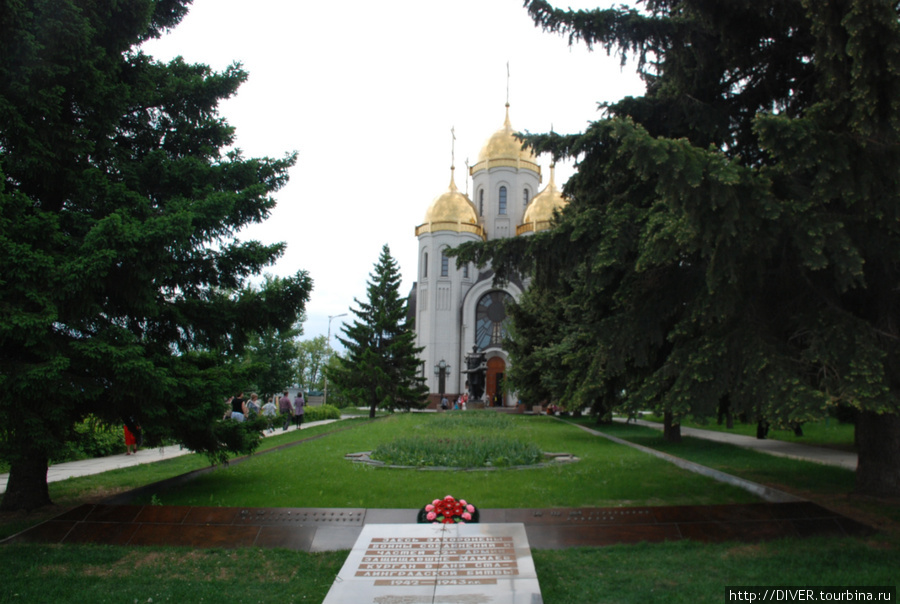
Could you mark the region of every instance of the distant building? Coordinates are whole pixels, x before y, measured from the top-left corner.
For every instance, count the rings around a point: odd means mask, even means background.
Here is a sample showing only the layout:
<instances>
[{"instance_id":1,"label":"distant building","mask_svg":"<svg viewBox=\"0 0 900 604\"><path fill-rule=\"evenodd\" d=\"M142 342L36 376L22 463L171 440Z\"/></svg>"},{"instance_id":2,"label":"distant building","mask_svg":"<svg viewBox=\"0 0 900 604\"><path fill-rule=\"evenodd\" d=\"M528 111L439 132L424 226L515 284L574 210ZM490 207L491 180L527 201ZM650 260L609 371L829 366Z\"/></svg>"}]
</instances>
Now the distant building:
<instances>
[{"instance_id":1,"label":"distant building","mask_svg":"<svg viewBox=\"0 0 900 604\"><path fill-rule=\"evenodd\" d=\"M525 235L548 228L554 211L566 203L554 182L553 165L548 185L538 193L542 178L541 169L534 154L514 137L507 104L504 125L489 137L469 171L473 184L474 201L456 187L453 165L448 190L434 199L425 214L424 221L415 231L419 244L417 280L410 295L410 310L415 319L417 346L425 347L421 355L432 398L436 402L443 393L451 399L466 391L466 355L476 349L487 358L486 395L492 401L498 392L504 405L515 405L514 394L504 392L503 381L510 362L502 344L506 331L506 303L518 299L527 286L520 282L511 282L503 288L493 287L491 270L477 271L472 265L457 267L455 259L448 258L444 252L465 242L498 239Z\"/></svg>"}]
</instances>

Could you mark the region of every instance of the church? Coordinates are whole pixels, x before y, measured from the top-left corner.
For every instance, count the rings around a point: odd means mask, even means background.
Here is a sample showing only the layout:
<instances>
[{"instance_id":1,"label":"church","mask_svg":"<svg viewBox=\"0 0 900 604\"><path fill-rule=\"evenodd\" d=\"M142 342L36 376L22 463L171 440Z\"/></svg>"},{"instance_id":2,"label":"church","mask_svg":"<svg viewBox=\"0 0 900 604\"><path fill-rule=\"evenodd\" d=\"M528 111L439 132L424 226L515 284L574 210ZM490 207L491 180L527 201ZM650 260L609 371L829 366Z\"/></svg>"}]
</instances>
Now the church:
<instances>
[{"instance_id":1,"label":"church","mask_svg":"<svg viewBox=\"0 0 900 604\"><path fill-rule=\"evenodd\" d=\"M511 362L502 344L506 333L508 302L519 298L528 284L512 281L502 288L493 286L493 271L486 267L479 272L473 264L456 267L456 261L445 255L446 250L467 242L523 236L548 228L555 210L566 204L554 181L554 166L550 167L549 183L541 190L542 172L536 156L515 138L507 103L504 124L487 139L465 178L471 178L474 201L460 191L455 182L455 166L451 165L448 189L434 199L425 212L424 221L414 230L418 241L417 279L410 296L410 312L414 318L417 346L424 348L420 355L432 402L438 402L443 395L451 401L469 389L467 368L475 356L480 357L479 392L483 390L482 400L505 406L516 405L515 395L504 387L504 379Z\"/></svg>"}]
</instances>

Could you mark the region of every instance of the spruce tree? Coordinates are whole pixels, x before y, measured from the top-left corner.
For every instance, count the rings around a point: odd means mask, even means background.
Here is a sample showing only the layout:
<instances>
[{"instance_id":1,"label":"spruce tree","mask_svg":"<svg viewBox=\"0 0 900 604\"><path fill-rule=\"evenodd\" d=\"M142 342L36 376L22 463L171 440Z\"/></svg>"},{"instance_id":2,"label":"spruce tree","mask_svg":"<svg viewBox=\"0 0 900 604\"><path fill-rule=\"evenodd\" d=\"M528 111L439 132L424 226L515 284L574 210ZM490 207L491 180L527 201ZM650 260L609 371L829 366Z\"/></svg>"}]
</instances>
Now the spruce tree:
<instances>
[{"instance_id":1,"label":"spruce tree","mask_svg":"<svg viewBox=\"0 0 900 604\"><path fill-rule=\"evenodd\" d=\"M342 328L343 337L337 336L347 351L337 368L325 367L329 380L352 402L369 406L370 417L374 417L378 407L386 410L420 408L426 405L427 389L424 378L420 374L420 362L417 355L423 350L415 345L415 333L407 323L407 300L400 295L401 275L386 243L367 285L367 301L354 300L358 307L350 310L356 317L353 323Z\"/></svg>"},{"instance_id":2,"label":"spruce tree","mask_svg":"<svg viewBox=\"0 0 900 604\"><path fill-rule=\"evenodd\" d=\"M465 247L462 258L492 263L500 276L523 269L533 277L531 296L561 305L560 323L550 330L536 321L519 321L517 332L536 326L553 337L545 345L564 349L576 404L592 403L597 395L624 409L656 409L676 421L680 416L711 417L722 409L783 426L824 417L841 404L858 409L858 491L900 495L900 251L900 25L896 3L862 1L740 0L723 4L698 0L648 0L633 8L584 11L558 10L542 0L525 2L538 26L636 61L647 86L646 94L604 106L606 115L581 133L529 137L536 151L579 158L578 170L564 189L571 201L553 230L535 236Z\"/></svg>"},{"instance_id":3,"label":"spruce tree","mask_svg":"<svg viewBox=\"0 0 900 604\"><path fill-rule=\"evenodd\" d=\"M46 480L48 465L81 420L90 414L114 425L134 415L149 436L171 438L221 461L231 451L251 450L259 437L231 422L221 422L224 397L248 383L235 360L250 336L266 328L287 329L296 321L310 293L311 282L304 272L256 290L246 281L280 256L284 246L237 241L237 231L267 218L275 204L270 194L283 186L296 157L251 159L230 148L235 132L218 114L218 103L234 94L247 75L236 65L219 72L178 59L164 65L141 52L140 44L175 26L185 14L190 0L56 0L5 3L0 15L0 387L0 453L12 466L2 509L31 509L50 502Z\"/></svg>"}]
</instances>

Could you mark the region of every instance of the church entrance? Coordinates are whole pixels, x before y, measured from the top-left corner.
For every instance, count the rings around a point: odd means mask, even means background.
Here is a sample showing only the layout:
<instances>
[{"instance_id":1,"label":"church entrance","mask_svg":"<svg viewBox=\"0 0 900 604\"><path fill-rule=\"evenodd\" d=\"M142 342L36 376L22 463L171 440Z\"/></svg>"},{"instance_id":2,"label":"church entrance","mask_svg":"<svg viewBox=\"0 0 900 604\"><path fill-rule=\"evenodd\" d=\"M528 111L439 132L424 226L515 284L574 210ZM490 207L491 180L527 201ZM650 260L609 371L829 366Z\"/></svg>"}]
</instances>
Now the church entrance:
<instances>
[{"instance_id":1,"label":"church entrance","mask_svg":"<svg viewBox=\"0 0 900 604\"><path fill-rule=\"evenodd\" d=\"M500 406L504 406L504 393L505 361L499 357L493 357L487 361L486 382L486 392L492 405L495 405L495 395L499 393L500 397Z\"/></svg>"}]
</instances>

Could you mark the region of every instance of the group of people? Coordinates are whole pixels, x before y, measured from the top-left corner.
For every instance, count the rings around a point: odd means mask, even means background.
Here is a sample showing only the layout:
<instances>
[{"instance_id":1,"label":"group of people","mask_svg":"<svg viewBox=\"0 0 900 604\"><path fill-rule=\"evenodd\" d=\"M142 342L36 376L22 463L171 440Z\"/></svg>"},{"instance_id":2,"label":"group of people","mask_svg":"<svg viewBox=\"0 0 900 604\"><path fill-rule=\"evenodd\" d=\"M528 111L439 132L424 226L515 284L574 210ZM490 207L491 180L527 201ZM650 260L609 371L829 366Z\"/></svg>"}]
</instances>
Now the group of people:
<instances>
[{"instance_id":1,"label":"group of people","mask_svg":"<svg viewBox=\"0 0 900 604\"><path fill-rule=\"evenodd\" d=\"M302 392L298 392L294 399L290 398L288 391L284 391L282 396L275 395L265 404L261 406L257 394L252 392L249 399L244 399L244 391L227 399L225 417L239 422L260 414L267 419L267 429L270 433L274 431L275 418L280 414L282 418L282 427L285 432L292 423L299 428L302 424L306 402Z\"/></svg>"},{"instance_id":2,"label":"group of people","mask_svg":"<svg viewBox=\"0 0 900 604\"><path fill-rule=\"evenodd\" d=\"M285 391L278 401L278 408L283 420L282 425L283 432L291 425L293 417L293 422L299 430L302 424L305 408L305 400L302 392L298 392L292 402L287 391ZM270 421L270 431L274 430L271 426Z\"/></svg>"},{"instance_id":3,"label":"group of people","mask_svg":"<svg viewBox=\"0 0 900 604\"><path fill-rule=\"evenodd\" d=\"M453 404L453 410L466 410L469 397L468 393L464 393L459 396ZM449 402L446 396L442 395L440 406L442 410L449 410L450 406Z\"/></svg>"},{"instance_id":4,"label":"group of people","mask_svg":"<svg viewBox=\"0 0 900 604\"><path fill-rule=\"evenodd\" d=\"M287 390L280 397L276 395L262 406L257 393L251 393L250 398L245 398L244 391L228 398L225 404L226 410L223 418L241 422L259 415L267 419L267 431L274 432L275 421L280 413L282 420L282 428L285 432L293 423L298 429L302 426L306 403L303 393L299 391L292 401ZM142 430L139 423L130 415L124 422L124 436L126 448L126 455L131 455L136 453L143 440Z\"/></svg>"},{"instance_id":5,"label":"group of people","mask_svg":"<svg viewBox=\"0 0 900 604\"><path fill-rule=\"evenodd\" d=\"M226 402L226 407L225 418L229 418L236 421L241 422L260 413L261 409L257 393L252 393L249 399L245 399L243 390L236 395L229 398Z\"/></svg>"}]
</instances>

